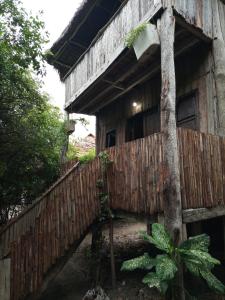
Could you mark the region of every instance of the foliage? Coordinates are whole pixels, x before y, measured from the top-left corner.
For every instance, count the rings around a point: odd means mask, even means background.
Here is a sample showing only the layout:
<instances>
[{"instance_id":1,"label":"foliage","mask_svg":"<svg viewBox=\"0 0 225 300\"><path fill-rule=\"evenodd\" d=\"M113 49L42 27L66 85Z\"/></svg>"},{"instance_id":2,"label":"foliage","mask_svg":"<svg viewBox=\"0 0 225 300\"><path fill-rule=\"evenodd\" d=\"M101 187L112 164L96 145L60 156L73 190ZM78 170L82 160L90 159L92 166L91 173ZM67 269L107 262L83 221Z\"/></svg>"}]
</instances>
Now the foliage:
<instances>
[{"instance_id":1,"label":"foliage","mask_svg":"<svg viewBox=\"0 0 225 300\"><path fill-rule=\"evenodd\" d=\"M59 157L65 135L63 123L59 111L48 103L48 96L41 91L41 81L34 77L45 74L44 65L45 54L43 50L43 46L47 41L47 35L44 31L44 25L39 16L31 16L23 9L21 1L17 0L1 0L0 3L0 146L0 225L6 222L10 214L12 217L14 211L18 212L20 207L29 202L42 193L44 189L52 183L57 176L59 165Z\"/></svg>"},{"instance_id":2,"label":"foliage","mask_svg":"<svg viewBox=\"0 0 225 300\"><path fill-rule=\"evenodd\" d=\"M129 49L132 48L135 42L138 38L140 34L144 31L148 23L144 23L140 25L131 31L130 32L127 36L125 42L126 45Z\"/></svg>"},{"instance_id":3,"label":"foliage","mask_svg":"<svg viewBox=\"0 0 225 300\"><path fill-rule=\"evenodd\" d=\"M96 157L96 153L94 148L92 149L91 149L85 154L78 157L78 162L79 160L80 164L86 164L92 161Z\"/></svg>"},{"instance_id":4,"label":"foliage","mask_svg":"<svg viewBox=\"0 0 225 300\"><path fill-rule=\"evenodd\" d=\"M154 258L150 257L148 253L146 253L140 257L126 261L123 264L121 270L132 271L138 269L145 269L149 271L143 279L143 283L148 285L151 288L157 288L163 295L167 292L169 287L173 284L173 280L181 264L184 264L190 273L205 280L209 287L218 293L225 294L225 287L212 273L213 266L221 264L220 262L211 256L208 252L210 241L210 237L204 234L192 237L185 241L177 248L174 245L171 238L165 229L163 225L157 223L152 225L152 236L150 236L146 233L141 233L142 238L152 244L158 249L166 253L158 255Z\"/></svg>"},{"instance_id":5,"label":"foliage","mask_svg":"<svg viewBox=\"0 0 225 300\"><path fill-rule=\"evenodd\" d=\"M101 176L96 183L96 185L100 191L99 193L100 209L100 214L99 221L102 222L106 221L108 219L113 217L110 207L109 202L109 197L107 185L107 170L110 164L112 164L112 162L109 157L109 155L107 152L103 151L104 152L99 153L98 157L99 157L101 165Z\"/></svg>"},{"instance_id":6,"label":"foliage","mask_svg":"<svg viewBox=\"0 0 225 300\"><path fill-rule=\"evenodd\" d=\"M79 150L73 143L69 143L68 145L67 154L66 152L66 157L68 161L74 160L78 160L79 154Z\"/></svg>"}]
</instances>

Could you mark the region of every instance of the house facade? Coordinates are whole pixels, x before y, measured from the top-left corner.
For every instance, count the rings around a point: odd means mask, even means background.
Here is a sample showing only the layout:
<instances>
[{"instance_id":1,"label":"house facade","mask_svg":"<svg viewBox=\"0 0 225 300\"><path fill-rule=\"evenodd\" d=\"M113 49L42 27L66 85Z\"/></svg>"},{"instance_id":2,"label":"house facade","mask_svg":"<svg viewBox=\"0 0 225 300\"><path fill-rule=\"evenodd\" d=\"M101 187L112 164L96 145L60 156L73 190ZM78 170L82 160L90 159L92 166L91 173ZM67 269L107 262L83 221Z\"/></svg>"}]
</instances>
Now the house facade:
<instances>
[{"instance_id":1,"label":"house facade","mask_svg":"<svg viewBox=\"0 0 225 300\"><path fill-rule=\"evenodd\" d=\"M225 246L225 4L224 0L84 0L67 27L51 49L52 54L48 60L58 70L61 79L65 84L65 109L68 114L79 113L96 116L96 153L107 150L113 162L107 176L107 182L109 191L110 207L117 215L143 217L149 224L155 222L164 222L171 233L178 233L178 240L203 232L210 234L213 248L218 258L223 259ZM99 157L82 168L74 166L41 197L32 203L32 205L0 231L0 264L2 272L0 279L0 298L4 300L37 299L75 250L98 219L100 211L97 182L101 175ZM145 23L150 24L151 29L158 37L158 45L150 40L150 46L138 60L133 48L128 48L126 44L127 37Z\"/></svg>"}]
</instances>

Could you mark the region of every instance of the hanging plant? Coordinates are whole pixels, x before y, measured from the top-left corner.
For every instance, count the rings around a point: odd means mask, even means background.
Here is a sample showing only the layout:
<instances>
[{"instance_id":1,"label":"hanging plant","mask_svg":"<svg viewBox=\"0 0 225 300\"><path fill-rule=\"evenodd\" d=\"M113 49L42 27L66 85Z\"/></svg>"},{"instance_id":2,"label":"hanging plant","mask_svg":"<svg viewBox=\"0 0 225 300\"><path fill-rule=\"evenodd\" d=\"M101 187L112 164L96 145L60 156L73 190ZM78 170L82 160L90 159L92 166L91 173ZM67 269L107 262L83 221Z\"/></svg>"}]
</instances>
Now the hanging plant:
<instances>
[{"instance_id":1,"label":"hanging plant","mask_svg":"<svg viewBox=\"0 0 225 300\"><path fill-rule=\"evenodd\" d=\"M130 31L130 32L127 36L125 40L125 43L126 45L129 49L132 48L135 42L138 38L141 33L146 29L148 23L146 22L144 23L143 23L138 26L134 29Z\"/></svg>"}]
</instances>

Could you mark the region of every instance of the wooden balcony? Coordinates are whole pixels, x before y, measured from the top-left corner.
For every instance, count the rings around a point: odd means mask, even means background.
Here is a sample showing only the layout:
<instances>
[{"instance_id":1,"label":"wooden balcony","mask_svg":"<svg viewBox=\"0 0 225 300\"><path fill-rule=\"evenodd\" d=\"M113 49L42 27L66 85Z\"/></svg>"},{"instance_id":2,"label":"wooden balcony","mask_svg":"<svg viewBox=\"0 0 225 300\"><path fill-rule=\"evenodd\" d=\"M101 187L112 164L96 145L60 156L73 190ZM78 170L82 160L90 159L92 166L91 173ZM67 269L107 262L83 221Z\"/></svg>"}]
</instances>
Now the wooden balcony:
<instances>
[{"instance_id":1,"label":"wooden balcony","mask_svg":"<svg viewBox=\"0 0 225 300\"><path fill-rule=\"evenodd\" d=\"M93 107L87 108L88 102L109 101L109 95L114 97L110 101L126 92L146 78L151 72L160 70L160 58L158 54L144 64L138 62L132 50L128 51L125 44L125 40L130 31L145 21L150 21L156 24L157 17L163 9L163 5L164 1L158 0L130 0L125 2L105 27L101 30L88 48L74 65L70 69L64 78L66 91L65 108L71 112L78 112L92 114L96 112ZM177 20L176 39L176 56L196 44L201 39L209 41L212 37L211 0L186 1L174 0L174 9ZM133 80L128 76L132 76ZM109 94L106 93L110 90Z\"/></svg>"},{"instance_id":2,"label":"wooden balcony","mask_svg":"<svg viewBox=\"0 0 225 300\"><path fill-rule=\"evenodd\" d=\"M28 296L37 294L53 271L60 269L82 240L98 217L99 211L98 189L95 184L100 177L100 167L99 158L96 159L81 169L75 166L39 199L35 202L19 216L8 224L0 233L0 240L1 258L11 257L11 300L24 299ZM124 212L148 218L163 212L163 183L166 178L163 169L162 149L163 145L163 136L159 133L110 149L109 153L113 162L108 172L108 184L110 195L110 206L116 212ZM178 132L178 136L180 163L181 189L183 210L200 208L204 209L219 208L224 212L225 202L225 138L220 137L180 128Z\"/></svg>"}]
</instances>

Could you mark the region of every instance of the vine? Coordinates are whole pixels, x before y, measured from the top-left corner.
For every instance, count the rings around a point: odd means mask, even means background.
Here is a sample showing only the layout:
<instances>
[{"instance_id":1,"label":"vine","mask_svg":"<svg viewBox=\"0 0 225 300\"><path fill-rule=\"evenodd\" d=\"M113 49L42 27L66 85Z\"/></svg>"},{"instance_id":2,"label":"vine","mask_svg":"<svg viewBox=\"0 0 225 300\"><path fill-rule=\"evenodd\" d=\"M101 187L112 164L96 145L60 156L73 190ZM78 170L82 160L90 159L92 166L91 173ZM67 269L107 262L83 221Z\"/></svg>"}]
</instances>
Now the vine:
<instances>
[{"instance_id":1,"label":"vine","mask_svg":"<svg viewBox=\"0 0 225 300\"><path fill-rule=\"evenodd\" d=\"M108 188L108 184L107 177L108 169L112 162L109 157L109 154L106 152L101 152L98 156L100 160L101 170L101 176L102 177L97 180L96 185L99 190L100 211L99 222L99 228L98 253L100 254L101 250L103 246L103 241L104 241L102 233L102 227L103 223L108 221L109 223L109 233L110 249L111 267L112 285L114 289L116 285L115 257L114 259L113 233L113 214L110 208L110 202ZM97 276L99 277L101 261L101 255L99 255L98 262L98 267Z\"/></svg>"},{"instance_id":2,"label":"vine","mask_svg":"<svg viewBox=\"0 0 225 300\"><path fill-rule=\"evenodd\" d=\"M104 222L113 217L113 216L112 212L110 208L109 197L107 181L107 172L108 168L112 163L107 152L101 152L98 156L100 160L101 168L101 178L97 180L96 186L98 187L99 191L100 211L99 223L100 222Z\"/></svg>"}]
</instances>

